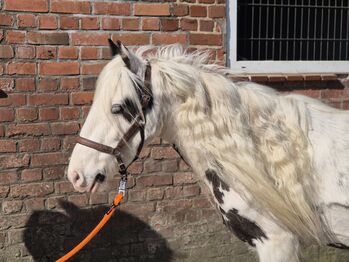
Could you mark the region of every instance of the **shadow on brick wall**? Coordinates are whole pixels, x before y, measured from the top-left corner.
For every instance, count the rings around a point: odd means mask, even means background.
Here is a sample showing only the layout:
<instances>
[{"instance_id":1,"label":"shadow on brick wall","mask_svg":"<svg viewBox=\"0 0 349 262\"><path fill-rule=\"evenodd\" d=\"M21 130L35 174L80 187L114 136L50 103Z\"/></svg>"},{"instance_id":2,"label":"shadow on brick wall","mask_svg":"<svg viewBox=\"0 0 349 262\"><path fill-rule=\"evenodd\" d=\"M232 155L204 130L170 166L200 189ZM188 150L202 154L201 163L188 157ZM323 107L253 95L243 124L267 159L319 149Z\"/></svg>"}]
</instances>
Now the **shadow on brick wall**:
<instances>
[{"instance_id":1,"label":"shadow on brick wall","mask_svg":"<svg viewBox=\"0 0 349 262\"><path fill-rule=\"evenodd\" d=\"M90 243L70 261L122 261L126 262L131 261L170 261L173 255L173 251L169 247L167 241L163 238L148 225L136 217L123 211L118 211L109 222ZM73 247L85 237L99 221L107 210L107 207L99 207L87 209L80 209L70 202L62 201L60 204L65 212L49 211L35 211L30 217L26 225L26 229L23 236L25 244L29 252L36 261L53 261L58 258Z\"/></svg>"}]
</instances>

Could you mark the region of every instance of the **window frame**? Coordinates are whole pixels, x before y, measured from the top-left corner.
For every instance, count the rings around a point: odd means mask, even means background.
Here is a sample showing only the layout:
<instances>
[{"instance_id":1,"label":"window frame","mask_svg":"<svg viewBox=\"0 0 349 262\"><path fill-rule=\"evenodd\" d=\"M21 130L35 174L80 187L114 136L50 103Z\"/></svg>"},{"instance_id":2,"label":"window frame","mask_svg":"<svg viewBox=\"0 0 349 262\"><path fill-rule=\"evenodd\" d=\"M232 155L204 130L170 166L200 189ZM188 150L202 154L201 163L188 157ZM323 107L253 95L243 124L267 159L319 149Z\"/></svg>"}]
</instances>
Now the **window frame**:
<instances>
[{"instance_id":1,"label":"window frame","mask_svg":"<svg viewBox=\"0 0 349 262\"><path fill-rule=\"evenodd\" d=\"M237 61L237 0L227 0L227 40L228 64L230 68L240 74L264 74L268 73L279 74L302 74L306 73L317 74L326 74L328 73L345 74L349 73L349 61L325 61L321 60L315 61L272 61L268 60L260 61Z\"/></svg>"}]
</instances>

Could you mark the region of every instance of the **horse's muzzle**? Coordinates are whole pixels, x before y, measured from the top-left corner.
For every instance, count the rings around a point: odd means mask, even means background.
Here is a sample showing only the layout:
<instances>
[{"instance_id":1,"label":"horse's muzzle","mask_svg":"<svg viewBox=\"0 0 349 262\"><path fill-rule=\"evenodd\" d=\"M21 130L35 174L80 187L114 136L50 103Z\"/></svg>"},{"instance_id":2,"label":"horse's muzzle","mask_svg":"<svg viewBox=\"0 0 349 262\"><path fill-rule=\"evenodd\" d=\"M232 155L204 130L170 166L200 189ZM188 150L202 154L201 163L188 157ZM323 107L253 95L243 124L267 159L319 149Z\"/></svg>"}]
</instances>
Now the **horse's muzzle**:
<instances>
[{"instance_id":1,"label":"horse's muzzle","mask_svg":"<svg viewBox=\"0 0 349 262\"><path fill-rule=\"evenodd\" d=\"M7 93L0 89L0 98L7 98L8 97Z\"/></svg>"}]
</instances>

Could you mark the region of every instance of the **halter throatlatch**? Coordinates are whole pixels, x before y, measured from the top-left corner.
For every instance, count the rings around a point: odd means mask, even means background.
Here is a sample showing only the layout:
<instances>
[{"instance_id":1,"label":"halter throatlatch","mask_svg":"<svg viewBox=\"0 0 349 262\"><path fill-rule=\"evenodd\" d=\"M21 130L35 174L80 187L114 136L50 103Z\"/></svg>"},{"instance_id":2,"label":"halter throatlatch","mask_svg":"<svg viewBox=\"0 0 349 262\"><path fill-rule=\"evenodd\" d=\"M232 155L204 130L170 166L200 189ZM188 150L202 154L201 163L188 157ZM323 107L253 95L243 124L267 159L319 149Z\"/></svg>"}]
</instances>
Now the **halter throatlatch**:
<instances>
[{"instance_id":1,"label":"halter throatlatch","mask_svg":"<svg viewBox=\"0 0 349 262\"><path fill-rule=\"evenodd\" d=\"M121 150L132 137L138 132L140 133L141 141L137 149L136 155L131 163L137 159L144 144L145 134L144 136L145 118L145 112L150 102L152 94L151 83L151 66L147 62L144 83L144 89L141 90L140 100L142 108L135 117L130 127L120 140L115 148L78 136L76 142L80 144L104 153L109 154L114 156L119 166L120 179L118 193L111 206L97 226L92 230L90 234L68 253L55 262L63 262L68 260L83 248L100 230L108 221L114 213L124 196L126 191L127 177L128 175L127 168L122 158Z\"/></svg>"}]
</instances>

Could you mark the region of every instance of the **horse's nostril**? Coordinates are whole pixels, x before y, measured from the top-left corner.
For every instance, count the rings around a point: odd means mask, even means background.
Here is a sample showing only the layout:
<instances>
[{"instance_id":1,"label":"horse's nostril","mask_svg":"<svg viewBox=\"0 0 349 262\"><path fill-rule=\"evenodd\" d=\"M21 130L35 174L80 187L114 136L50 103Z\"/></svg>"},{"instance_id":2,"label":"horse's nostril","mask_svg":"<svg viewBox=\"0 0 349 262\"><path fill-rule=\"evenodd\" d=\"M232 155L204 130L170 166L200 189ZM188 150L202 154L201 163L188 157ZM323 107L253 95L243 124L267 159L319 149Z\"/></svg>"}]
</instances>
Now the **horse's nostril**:
<instances>
[{"instance_id":1,"label":"horse's nostril","mask_svg":"<svg viewBox=\"0 0 349 262\"><path fill-rule=\"evenodd\" d=\"M95 179L97 180L95 181L103 182L105 179L105 175L98 173L100 174L97 174Z\"/></svg>"}]
</instances>

